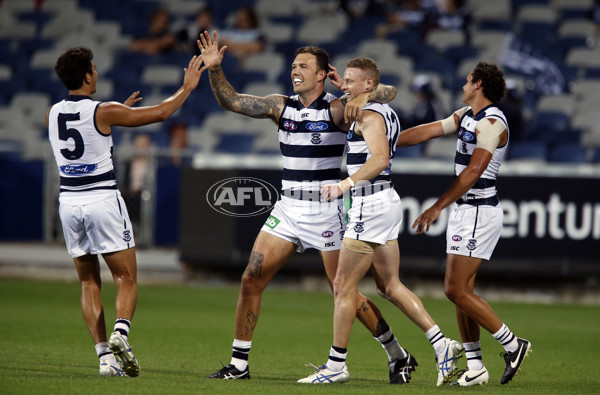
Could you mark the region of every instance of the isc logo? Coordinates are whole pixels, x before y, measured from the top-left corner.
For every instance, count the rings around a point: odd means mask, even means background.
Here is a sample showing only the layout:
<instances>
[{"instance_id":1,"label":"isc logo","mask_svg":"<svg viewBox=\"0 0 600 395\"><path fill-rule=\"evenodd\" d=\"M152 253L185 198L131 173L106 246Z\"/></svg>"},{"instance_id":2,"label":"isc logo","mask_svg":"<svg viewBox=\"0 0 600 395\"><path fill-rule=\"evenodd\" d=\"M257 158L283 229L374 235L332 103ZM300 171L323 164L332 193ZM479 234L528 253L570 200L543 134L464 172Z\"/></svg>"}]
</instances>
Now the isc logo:
<instances>
[{"instance_id":1,"label":"isc logo","mask_svg":"<svg viewBox=\"0 0 600 395\"><path fill-rule=\"evenodd\" d=\"M279 198L278 190L266 181L250 177L235 177L220 181L212 185L209 189L206 196L207 202L212 208L221 213L229 216L246 217L258 215L269 211Z\"/></svg>"}]
</instances>

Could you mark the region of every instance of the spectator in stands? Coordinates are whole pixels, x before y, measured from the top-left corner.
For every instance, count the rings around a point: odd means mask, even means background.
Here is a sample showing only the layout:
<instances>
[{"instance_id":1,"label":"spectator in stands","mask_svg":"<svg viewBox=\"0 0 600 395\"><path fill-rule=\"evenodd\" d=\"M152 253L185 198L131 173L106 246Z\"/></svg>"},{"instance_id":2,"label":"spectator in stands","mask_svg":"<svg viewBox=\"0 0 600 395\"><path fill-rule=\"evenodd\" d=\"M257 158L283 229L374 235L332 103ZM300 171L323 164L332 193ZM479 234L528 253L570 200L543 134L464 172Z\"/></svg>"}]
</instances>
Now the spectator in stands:
<instances>
[{"instance_id":1,"label":"spectator in stands","mask_svg":"<svg viewBox=\"0 0 600 395\"><path fill-rule=\"evenodd\" d=\"M134 228L134 233L138 233L136 229L139 229L141 217L141 196L144 189L149 163L149 159L153 146L152 141L147 134L137 134L133 141L133 157L125 166L125 175L123 185L123 197L129 212L131 221Z\"/></svg>"},{"instance_id":2,"label":"spectator in stands","mask_svg":"<svg viewBox=\"0 0 600 395\"><path fill-rule=\"evenodd\" d=\"M194 24L188 29L187 34L187 40L192 49L196 54L196 55L200 55L200 51L197 45L197 40L199 40L201 34L205 31L213 32L216 28L214 21L214 15L211 6L205 6L198 10L195 16Z\"/></svg>"},{"instance_id":3,"label":"spectator in stands","mask_svg":"<svg viewBox=\"0 0 600 395\"><path fill-rule=\"evenodd\" d=\"M416 106L409 115L403 114L401 117L401 123L403 128L407 128L435 121L444 118L445 114L444 107L435 93L434 89L430 80L426 75L417 75L414 79L410 87L416 98L417 102Z\"/></svg>"},{"instance_id":4,"label":"spectator in stands","mask_svg":"<svg viewBox=\"0 0 600 395\"><path fill-rule=\"evenodd\" d=\"M170 29L171 16L168 10L163 8L159 8L153 12L150 17L150 22L148 36L140 38L134 39L128 48L132 51L153 55L157 55L166 52L174 51L180 39L177 34L171 32Z\"/></svg>"},{"instance_id":5,"label":"spectator in stands","mask_svg":"<svg viewBox=\"0 0 600 395\"><path fill-rule=\"evenodd\" d=\"M509 127L511 141L524 140L523 113L523 97L517 86L516 82L512 79L507 79L506 82L507 94L498 104L498 106L506 116Z\"/></svg>"},{"instance_id":6,"label":"spectator in stands","mask_svg":"<svg viewBox=\"0 0 600 395\"><path fill-rule=\"evenodd\" d=\"M241 65L243 65L245 58L249 55L255 54L263 52L265 45L265 38L259 27L258 17L251 6L246 6L236 10L235 19L233 25L225 29L221 35L221 45L227 46L229 52L236 56Z\"/></svg>"},{"instance_id":7,"label":"spectator in stands","mask_svg":"<svg viewBox=\"0 0 600 395\"><path fill-rule=\"evenodd\" d=\"M426 22L427 12L421 5L419 0L397 0L390 3L385 13L386 15L386 22L378 27L376 33L376 37L382 38L396 31L406 29L412 29L421 32L424 27Z\"/></svg>"},{"instance_id":8,"label":"spectator in stands","mask_svg":"<svg viewBox=\"0 0 600 395\"><path fill-rule=\"evenodd\" d=\"M169 149L169 158L171 163L176 166L180 166L189 162L189 158L188 133L188 127L186 123L179 121L175 121L168 129L170 138Z\"/></svg>"},{"instance_id":9,"label":"spectator in stands","mask_svg":"<svg viewBox=\"0 0 600 395\"><path fill-rule=\"evenodd\" d=\"M352 19L360 18L369 15L380 15L384 13L384 5L382 1L376 0L340 0L339 4L339 8Z\"/></svg>"},{"instance_id":10,"label":"spectator in stands","mask_svg":"<svg viewBox=\"0 0 600 395\"><path fill-rule=\"evenodd\" d=\"M437 6L433 20L433 27L450 30L462 30L464 34L466 43L470 43L470 33L469 29L470 19L470 15L466 6L467 0L443 0L440 2L436 2Z\"/></svg>"}]
</instances>

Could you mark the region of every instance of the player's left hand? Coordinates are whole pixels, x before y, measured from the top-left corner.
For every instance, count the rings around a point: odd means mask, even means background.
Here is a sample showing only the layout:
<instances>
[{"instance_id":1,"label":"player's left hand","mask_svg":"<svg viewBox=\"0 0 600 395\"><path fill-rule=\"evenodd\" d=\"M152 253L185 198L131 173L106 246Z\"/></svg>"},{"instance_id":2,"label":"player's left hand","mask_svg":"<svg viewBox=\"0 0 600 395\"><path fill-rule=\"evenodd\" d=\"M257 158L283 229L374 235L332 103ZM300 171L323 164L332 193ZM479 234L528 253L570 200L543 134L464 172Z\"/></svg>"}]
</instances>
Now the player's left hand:
<instances>
[{"instance_id":1,"label":"player's left hand","mask_svg":"<svg viewBox=\"0 0 600 395\"><path fill-rule=\"evenodd\" d=\"M187 68L184 68L185 75L183 84L193 90L197 87L201 76L207 66L201 67L203 59L203 56L193 56L189 63Z\"/></svg>"},{"instance_id":2,"label":"player's left hand","mask_svg":"<svg viewBox=\"0 0 600 395\"><path fill-rule=\"evenodd\" d=\"M332 184L322 185L320 188L320 192L321 194L327 201L331 201L339 197L343 192L338 184L336 183L337 184Z\"/></svg>"},{"instance_id":3,"label":"player's left hand","mask_svg":"<svg viewBox=\"0 0 600 395\"><path fill-rule=\"evenodd\" d=\"M143 97L138 97L140 93L139 91L134 91L123 103L124 105L130 107L132 106L143 99Z\"/></svg>"},{"instance_id":4,"label":"player's left hand","mask_svg":"<svg viewBox=\"0 0 600 395\"><path fill-rule=\"evenodd\" d=\"M339 75L336 68L332 65L330 64L328 65L330 70L327 74L327 76L329 79L331 84L339 90L341 90L341 88L343 84L343 80Z\"/></svg>"},{"instance_id":5,"label":"player's left hand","mask_svg":"<svg viewBox=\"0 0 600 395\"><path fill-rule=\"evenodd\" d=\"M356 121L360 122L362 119L361 114L363 109L368 101L368 92L357 95L351 100L347 102L344 110L344 114L345 122L347 123Z\"/></svg>"},{"instance_id":6,"label":"player's left hand","mask_svg":"<svg viewBox=\"0 0 600 395\"><path fill-rule=\"evenodd\" d=\"M421 234L425 231L429 231L431 225L439 216L442 211L435 206L432 206L421 214L415 221L412 227L414 230L416 227L416 233Z\"/></svg>"}]
</instances>

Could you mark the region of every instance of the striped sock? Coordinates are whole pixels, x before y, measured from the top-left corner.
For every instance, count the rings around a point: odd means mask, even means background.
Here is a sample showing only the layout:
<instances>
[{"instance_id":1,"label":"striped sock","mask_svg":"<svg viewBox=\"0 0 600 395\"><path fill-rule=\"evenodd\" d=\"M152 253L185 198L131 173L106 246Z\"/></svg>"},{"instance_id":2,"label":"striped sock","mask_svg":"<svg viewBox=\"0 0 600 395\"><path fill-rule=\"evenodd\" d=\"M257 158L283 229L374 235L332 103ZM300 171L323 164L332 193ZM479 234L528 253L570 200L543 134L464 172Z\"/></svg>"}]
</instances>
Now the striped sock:
<instances>
[{"instance_id":1,"label":"striped sock","mask_svg":"<svg viewBox=\"0 0 600 395\"><path fill-rule=\"evenodd\" d=\"M238 370L243 371L248 367L248 360L252 342L234 339L232 349L233 347L231 362Z\"/></svg>"},{"instance_id":2,"label":"striped sock","mask_svg":"<svg viewBox=\"0 0 600 395\"><path fill-rule=\"evenodd\" d=\"M446 346L445 337L441 331L438 325L435 325L429 329L425 334L434 349L436 357L440 355L444 350Z\"/></svg>"},{"instance_id":3,"label":"striped sock","mask_svg":"<svg viewBox=\"0 0 600 395\"><path fill-rule=\"evenodd\" d=\"M344 367L347 354L347 348L343 348L337 347L332 345L330 351L328 360L326 364L327 368L333 371L341 371Z\"/></svg>"},{"instance_id":4,"label":"striped sock","mask_svg":"<svg viewBox=\"0 0 600 395\"><path fill-rule=\"evenodd\" d=\"M386 353L390 362L398 359L399 360L406 358L407 355L404 349L400 346L390 327L385 333L379 336L373 336L379 342Z\"/></svg>"},{"instance_id":5,"label":"striped sock","mask_svg":"<svg viewBox=\"0 0 600 395\"><path fill-rule=\"evenodd\" d=\"M494 333L493 336L496 340L498 340L507 352L515 352L518 348L518 342L516 337L504 323L498 332Z\"/></svg>"},{"instance_id":6,"label":"striped sock","mask_svg":"<svg viewBox=\"0 0 600 395\"><path fill-rule=\"evenodd\" d=\"M477 371L483 369L484 365L482 360L482 356L481 345L479 341L475 342L468 342L463 344L465 348L465 355L467 359L467 369Z\"/></svg>"},{"instance_id":7,"label":"striped sock","mask_svg":"<svg viewBox=\"0 0 600 395\"><path fill-rule=\"evenodd\" d=\"M127 342L129 331L130 331L131 323L130 321L124 318L118 318L115 322L114 328L114 332L119 332L125 339Z\"/></svg>"},{"instance_id":8,"label":"striped sock","mask_svg":"<svg viewBox=\"0 0 600 395\"><path fill-rule=\"evenodd\" d=\"M101 361L105 361L114 364L116 364L116 360L109 347L108 342L101 342L97 344L96 343L95 348L97 355Z\"/></svg>"}]
</instances>

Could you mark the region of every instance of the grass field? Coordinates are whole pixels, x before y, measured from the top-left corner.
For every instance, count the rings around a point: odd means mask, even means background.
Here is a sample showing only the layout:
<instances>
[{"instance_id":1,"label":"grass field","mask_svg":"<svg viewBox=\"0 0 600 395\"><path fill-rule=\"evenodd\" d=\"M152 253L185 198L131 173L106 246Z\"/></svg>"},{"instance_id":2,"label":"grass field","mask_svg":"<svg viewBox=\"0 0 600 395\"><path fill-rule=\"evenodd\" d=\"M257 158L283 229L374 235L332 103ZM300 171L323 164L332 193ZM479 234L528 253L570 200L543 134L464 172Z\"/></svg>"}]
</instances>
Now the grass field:
<instances>
[{"instance_id":1,"label":"grass field","mask_svg":"<svg viewBox=\"0 0 600 395\"><path fill-rule=\"evenodd\" d=\"M263 297L261 316L254 338L250 361L251 381L209 381L205 376L220 367L220 361L227 364L230 358L237 287L224 288L140 285L138 307L133 323L130 339L142 369L139 378L98 378L98 364L91 339L84 325L79 308L79 287L78 283L0 279L0 390L0 394L61 393L98 394L121 393L291 394L343 393L348 394L379 394L398 393L415 394L472 392L537 394L600 393L600 369L593 358L599 351L600 308L594 306L491 303L498 314L516 334L532 341L533 351L523 364L523 369L509 385L501 386L499 381L504 368L500 345L486 332L482 330L484 361L490 373L490 384L477 388L435 387L436 372L432 349L423 333L388 302L376 296L372 297L380 307L402 345L412 353L420 364L409 385L393 386L387 384L387 359L381 347L359 323L355 324L349 346L348 363L351 379L349 383L323 386L297 384L296 380L313 372L304 363L325 363L332 338L332 296L327 293L307 293L268 288ZM425 305L447 336L458 338L453 307L448 301L424 299ZM114 317L114 287L107 283L103 291L106 317L111 330Z\"/></svg>"}]
</instances>

